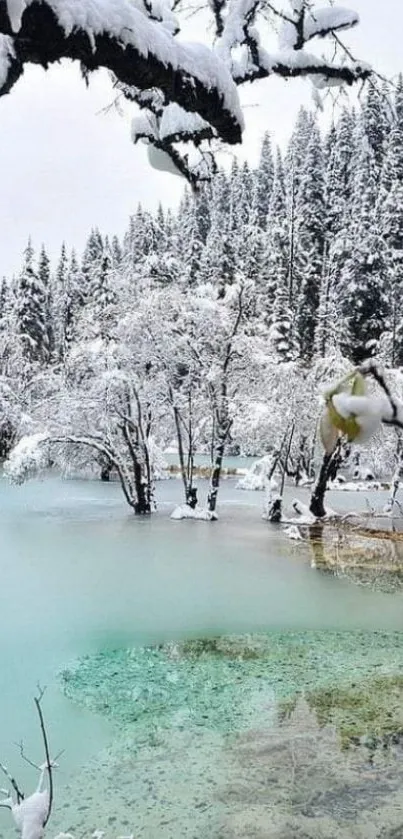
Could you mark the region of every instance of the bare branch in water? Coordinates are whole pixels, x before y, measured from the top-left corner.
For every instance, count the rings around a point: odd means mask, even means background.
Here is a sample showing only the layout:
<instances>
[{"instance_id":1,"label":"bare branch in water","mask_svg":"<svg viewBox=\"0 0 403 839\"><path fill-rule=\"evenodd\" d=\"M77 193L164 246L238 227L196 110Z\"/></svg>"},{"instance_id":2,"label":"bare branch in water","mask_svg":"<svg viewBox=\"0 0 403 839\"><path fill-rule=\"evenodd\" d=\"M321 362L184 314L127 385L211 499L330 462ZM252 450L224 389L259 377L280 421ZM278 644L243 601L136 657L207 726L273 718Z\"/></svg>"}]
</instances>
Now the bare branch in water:
<instances>
[{"instance_id":1,"label":"bare branch in water","mask_svg":"<svg viewBox=\"0 0 403 839\"><path fill-rule=\"evenodd\" d=\"M52 769L54 764L50 757L49 744L48 737L44 720L41 704L46 688L42 688L38 685L39 694L34 699L35 704L39 718L41 730L45 751L46 763L45 765L49 780L49 802L47 815L44 824L44 828L49 820L51 813L53 801L53 774Z\"/></svg>"}]
</instances>

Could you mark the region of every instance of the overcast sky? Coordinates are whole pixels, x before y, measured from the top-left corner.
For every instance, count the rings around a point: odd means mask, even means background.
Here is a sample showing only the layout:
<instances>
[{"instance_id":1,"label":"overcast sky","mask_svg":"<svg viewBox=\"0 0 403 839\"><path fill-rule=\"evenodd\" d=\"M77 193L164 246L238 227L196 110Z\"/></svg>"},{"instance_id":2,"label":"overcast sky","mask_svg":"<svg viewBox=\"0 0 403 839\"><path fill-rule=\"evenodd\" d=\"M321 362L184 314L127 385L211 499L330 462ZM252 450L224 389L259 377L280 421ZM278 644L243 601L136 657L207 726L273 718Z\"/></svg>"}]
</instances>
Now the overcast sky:
<instances>
[{"instance_id":1,"label":"overcast sky","mask_svg":"<svg viewBox=\"0 0 403 839\"><path fill-rule=\"evenodd\" d=\"M76 66L65 63L46 72L37 67L29 68L10 94L0 99L0 245L0 276L18 271L22 251L30 234L36 248L44 242L53 257L57 256L62 241L81 252L91 226L98 226L102 232L122 234L139 201L151 208L161 203L177 203L183 190L183 181L171 175L154 171L148 166L145 146L133 146L130 140L130 117L122 118L113 110L105 115L102 111L114 97L107 73L94 74L87 90ZM275 142L284 143L290 133L298 107L312 103L308 82L265 79L244 91L247 130L239 155L255 163L263 132L269 129ZM403 28L403 0L343 0L342 5L351 5L361 16L360 26L345 37L357 57L365 59L386 76L393 76L403 69L401 50L401 35Z\"/></svg>"}]
</instances>

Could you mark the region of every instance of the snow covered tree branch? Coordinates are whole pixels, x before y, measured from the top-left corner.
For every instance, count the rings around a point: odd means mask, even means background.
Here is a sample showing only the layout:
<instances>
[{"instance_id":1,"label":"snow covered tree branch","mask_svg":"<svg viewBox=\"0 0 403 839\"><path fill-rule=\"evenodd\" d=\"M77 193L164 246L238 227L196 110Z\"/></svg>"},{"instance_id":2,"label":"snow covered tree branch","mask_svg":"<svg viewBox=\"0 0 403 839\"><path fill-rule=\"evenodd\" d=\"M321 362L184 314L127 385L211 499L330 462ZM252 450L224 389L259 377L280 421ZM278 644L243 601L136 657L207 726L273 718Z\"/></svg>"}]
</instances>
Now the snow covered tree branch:
<instances>
[{"instance_id":1,"label":"snow covered tree branch","mask_svg":"<svg viewBox=\"0 0 403 839\"><path fill-rule=\"evenodd\" d=\"M15 779L4 765L0 763L0 769L10 782L15 795L15 800L12 794L7 792L7 797L0 802L0 806L10 809L16 826L20 833L22 839L41 839L51 814L53 801L53 770L56 766L56 760L51 759L48 737L42 707L42 702L44 690L40 688L38 694L34 699L35 706L37 711L45 753L45 762L39 766L25 756L22 743L19 748L22 758L39 771L39 780L35 790L30 796L25 796ZM46 774L48 777L49 789L43 789Z\"/></svg>"},{"instance_id":2,"label":"snow covered tree branch","mask_svg":"<svg viewBox=\"0 0 403 839\"><path fill-rule=\"evenodd\" d=\"M78 60L87 72L103 67L109 69L123 83L143 90L155 87L162 91L165 101L174 101L191 112L196 111L210 123L225 142L239 142L241 138L242 120L236 89L228 71L207 47L182 44L161 23L153 21L133 3L128 0L110 4L105 0L84 0L79 4L64 0L0 0L0 32L4 36L1 41L0 95L9 92L22 73L27 63L38 63L45 67L64 58Z\"/></svg>"},{"instance_id":3,"label":"snow covered tree branch","mask_svg":"<svg viewBox=\"0 0 403 839\"><path fill-rule=\"evenodd\" d=\"M79 61L85 75L99 68L106 68L112 73L123 96L145 109L146 117L133 123L133 140L147 140L151 165L182 175L195 187L214 173L216 166L208 144L215 139L232 145L241 142L244 123L237 88L241 84L274 75L290 78L301 76L310 78L316 87L354 83L369 77L371 70L367 64L345 57L340 61L305 51L306 44L317 38L324 39L358 24L358 16L350 10L333 6L318 8L306 0L290 0L285 6L261 0L216 0L209 6L217 39L215 45L178 41L179 21L167 0L158 3L146 0L82 0L79 4L73 0L0 0L0 96L9 93L29 63L37 63L45 67L64 58ZM278 51L269 52L263 42L265 16L268 12L281 22ZM177 147L178 143L192 144L197 156L185 154Z\"/></svg>"}]
</instances>

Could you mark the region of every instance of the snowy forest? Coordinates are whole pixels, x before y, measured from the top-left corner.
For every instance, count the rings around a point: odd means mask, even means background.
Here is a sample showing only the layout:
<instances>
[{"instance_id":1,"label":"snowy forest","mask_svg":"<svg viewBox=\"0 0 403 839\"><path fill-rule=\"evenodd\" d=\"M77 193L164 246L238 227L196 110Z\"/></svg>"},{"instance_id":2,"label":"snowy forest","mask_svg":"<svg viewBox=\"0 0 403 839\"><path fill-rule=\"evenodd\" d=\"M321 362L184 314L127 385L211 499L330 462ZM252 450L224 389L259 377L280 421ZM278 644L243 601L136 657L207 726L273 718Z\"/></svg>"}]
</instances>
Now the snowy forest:
<instances>
[{"instance_id":1,"label":"snowy forest","mask_svg":"<svg viewBox=\"0 0 403 839\"><path fill-rule=\"evenodd\" d=\"M316 113L301 109L286 151L275 148L269 133L263 139L259 164L253 169L234 158L230 171L222 170L195 195L187 189L177 211L161 205L155 214L138 206L122 239L92 229L82 256L62 245L58 263L52 267L44 244L37 252L30 240L24 253L19 276L3 278L0 294L0 446L3 460L18 443L6 468L16 481L51 464L69 474L118 475L128 504L140 513L153 509L153 480L164 472L164 450L178 451L187 502L193 501L194 453L211 451L213 479L208 508L214 511L224 453L261 456L279 449L286 429L294 428L286 470L297 480L314 476L321 455L317 431L323 385L370 357L382 363L397 396L402 396L403 328L403 79L399 78L394 92L370 82L356 108L344 107L326 133L319 129ZM400 449L399 432L383 428L360 454L351 451L351 464L376 477L390 476Z\"/></svg>"}]
</instances>

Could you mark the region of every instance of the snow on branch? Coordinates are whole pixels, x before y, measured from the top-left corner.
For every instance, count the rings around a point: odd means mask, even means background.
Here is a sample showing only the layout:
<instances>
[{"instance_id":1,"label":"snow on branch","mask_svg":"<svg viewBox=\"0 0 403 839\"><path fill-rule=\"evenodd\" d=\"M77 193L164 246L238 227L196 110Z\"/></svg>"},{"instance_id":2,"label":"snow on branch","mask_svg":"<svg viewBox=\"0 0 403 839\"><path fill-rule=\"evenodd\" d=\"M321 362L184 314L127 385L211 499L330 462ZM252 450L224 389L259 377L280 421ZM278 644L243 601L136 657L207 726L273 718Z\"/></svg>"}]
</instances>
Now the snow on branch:
<instances>
[{"instance_id":1,"label":"snow on branch","mask_svg":"<svg viewBox=\"0 0 403 839\"><path fill-rule=\"evenodd\" d=\"M352 28L359 23L359 17L357 13L349 9L338 7L327 7L310 10L305 17L304 22L304 39L307 41L314 37L325 37L331 33Z\"/></svg>"},{"instance_id":2,"label":"snow on branch","mask_svg":"<svg viewBox=\"0 0 403 839\"><path fill-rule=\"evenodd\" d=\"M287 78L298 76L311 76L321 78L323 87L325 83L352 84L359 80L365 80L372 73L368 63L351 60L343 62L336 62L304 51L305 44L313 38L330 36L338 31L350 28L358 23L359 19L355 12L341 7L313 8L304 1L291 3L292 11L288 14L280 7L266 0L264 4L274 16L279 18L281 22L279 34L279 53L270 53L263 47L257 26L257 22L260 10L259 0L230 0L227 15L220 40L217 46L217 51L231 68L232 74L237 84L265 77L274 74ZM247 49L247 58L234 62L231 57L233 49L243 45Z\"/></svg>"},{"instance_id":3,"label":"snow on branch","mask_svg":"<svg viewBox=\"0 0 403 839\"><path fill-rule=\"evenodd\" d=\"M132 121L132 138L135 143L141 140L148 144L148 158L151 166L162 171L167 171L186 178L193 187L197 188L202 182L210 179L216 168L214 158L210 151L202 145L203 141L211 139L216 135L210 125L197 114L187 112L176 103L172 103L160 112L148 109L146 113L141 114ZM194 155L180 153L174 144L179 142L186 143L192 142L194 146Z\"/></svg>"},{"instance_id":4,"label":"snow on branch","mask_svg":"<svg viewBox=\"0 0 403 839\"><path fill-rule=\"evenodd\" d=\"M196 111L213 126L224 142L235 143L240 141L243 123L236 87L226 66L209 48L201 44L188 44L177 41L161 23L150 18L128 0L60 0L0 0L0 33L11 38L14 54L7 51L7 59L2 55L0 78L5 77L0 88L0 95L8 93L23 71L25 63L38 63L45 67L63 58L77 59L88 72L103 67L109 69L124 84L144 90L155 87L163 92L165 102L174 101L191 112Z\"/></svg>"},{"instance_id":5,"label":"snow on branch","mask_svg":"<svg viewBox=\"0 0 403 839\"><path fill-rule=\"evenodd\" d=\"M99 68L109 69L122 95L148 111L148 119L133 123L133 140L147 139L149 161L155 168L182 175L195 187L215 173L214 157L207 144L216 139L232 144L241 142L244 123L237 88L241 84L274 75L290 78L301 76L311 79L316 87L351 84L369 77L372 69L366 63L357 61L349 54L341 61L304 51L306 44L316 37L337 37L337 32L355 26L358 21L357 13L341 7L317 8L305 0L291 0L287 11L271 0L210 0L208 8L213 19L217 41L211 48L201 43L187 43L176 38L179 28L177 18L172 9L178 9L178 4L169 0L0 0L0 96L10 91L28 63L37 63L45 67L64 58L79 60L84 75ZM281 21L278 52L268 52L263 43L267 10ZM191 143L197 152L195 160L177 148L178 143Z\"/></svg>"},{"instance_id":6,"label":"snow on branch","mask_svg":"<svg viewBox=\"0 0 403 839\"><path fill-rule=\"evenodd\" d=\"M39 771L39 780L35 791L29 796L24 795L15 779L4 765L0 763L0 769L10 782L14 792L15 800L12 793L7 793L7 798L0 802L1 806L10 809L16 826L20 833L22 839L42 839L43 833L51 815L53 799L53 770L57 765L56 761L51 759L48 737L42 707L42 702L44 690L40 688L38 694L34 699L39 721L45 753L45 762L39 766L25 756L22 743L19 745L21 757ZM49 789L43 789L45 778L47 774Z\"/></svg>"},{"instance_id":7,"label":"snow on branch","mask_svg":"<svg viewBox=\"0 0 403 839\"><path fill-rule=\"evenodd\" d=\"M209 139L213 136L211 126L197 114L188 112L175 103L172 103L164 109L161 118L159 128L159 136L161 140L172 143L180 141L185 142L190 139Z\"/></svg>"},{"instance_id":8,"label":"snow on branch","mask_svg":"<svg viewBox=\"0 0 403 839\"><path fill-rule=\"evenodd\" d=\"M278 13L281 18L282 23L279 34L279 43L281 47L301 49L305 43L315 37L323 38L332 33L352 28L358 24L359 20L358 14L352 10L341 7L332 6L324 8L304 8L291 17ZM276 9L269 4L272 11L276 14Z\"/></svg>"},{"instance_id":9,"label":"snow on branch","mask_svg":"<svg viewBox=\"0 0 403 839\"><path fill-rule=\"evenodd\" d=\"M266 77L273 74L286 78L299 77L319 77L323 82L323 86L330 85L335 82L340 85L345 84L351 85L358 81L368 79L372 72L371 67L363 62L353 62L349 64L331 63L313 54L301 50L283 50L277 53L270 53L260 50L259 55L260 66L249 72L249 80ZM235 81L239 82L248 80L243 76Z\"/></svg>"},{"instance_id":10,"label":"snow on branch","mask_svg":"<svg viewBox=\"0 0 403 839\"><path fill-rule=\"evenodd\" d=\"M13 69L15 66L15 53L13 40L10 36L0 35L0 90L6 86L10 75L12 75Z\"/></svg>"}]
</instances>

